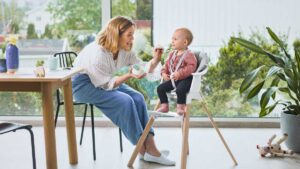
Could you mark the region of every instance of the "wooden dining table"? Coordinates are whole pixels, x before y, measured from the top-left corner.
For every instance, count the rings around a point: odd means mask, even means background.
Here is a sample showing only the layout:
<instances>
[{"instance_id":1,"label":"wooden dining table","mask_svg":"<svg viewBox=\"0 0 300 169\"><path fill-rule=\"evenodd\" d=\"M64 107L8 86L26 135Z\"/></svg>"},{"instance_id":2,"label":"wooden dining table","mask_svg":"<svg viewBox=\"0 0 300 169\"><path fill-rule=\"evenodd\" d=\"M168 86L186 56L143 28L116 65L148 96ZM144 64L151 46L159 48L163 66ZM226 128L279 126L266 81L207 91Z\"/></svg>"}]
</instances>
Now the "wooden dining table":
<instances>
[{"instance_id":1,"label":"wooden dining table","mask_svg":"<svg viewBox=\"0 0 300 169\"><path fill-rule=\"evenodd\" d=\"M74 68L70 70L46 71L45 77L36 77L32 70L28 69L18 70L15 74L0 73L0 91L7 92L40 92L42 96L42 110L44 134L45 147L46 159L46 165L47 169L58 169L57 162L56 141L55 130L54 118L53 103L53 92L59 88L63 88L64 99L65 105L65 118L67 134L68 149L69 155L69 164L78 164L78 159L75 126L75 120L73 107L72 88L72 84L71 77L83 69L78 68Z\"/></svg>"}]
</instances>

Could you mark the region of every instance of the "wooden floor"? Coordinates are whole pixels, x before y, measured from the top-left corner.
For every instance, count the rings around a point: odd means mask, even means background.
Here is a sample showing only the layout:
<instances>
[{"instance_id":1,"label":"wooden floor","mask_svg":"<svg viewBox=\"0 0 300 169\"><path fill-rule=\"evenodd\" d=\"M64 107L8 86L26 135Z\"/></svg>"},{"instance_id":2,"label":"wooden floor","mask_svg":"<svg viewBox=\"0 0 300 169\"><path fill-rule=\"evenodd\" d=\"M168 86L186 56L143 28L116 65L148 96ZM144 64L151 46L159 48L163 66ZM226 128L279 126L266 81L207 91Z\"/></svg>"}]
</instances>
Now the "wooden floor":
<instances>
[{"instance_id":1,"label":"wooden floor","mask_svg":"<svg viewBox=\"0 0 300 169\"><path fill-rule=\"evenodd\" d=\"M300 155L296 155L292 157L278 158L263 158L259 157L258 152L256 148L256 144L265 145L269 137L273 134L281 135L280 129L220 129L239 164L240 165L234 166L232 161L213 128L192 128L190 131L190 154L188 157L187 168L190 169L284 169L296 169L300 168ZM120 154L118 132L117 128L96 128L97 161L93 161L92 150L91 129L87 127L82 146L78 146L79 163L73 166L68 163L68 156L66 136L66 132L64 127L59 127L56 129L58 160L58 165L60 169L126 169L127 163L134 148L123 136L124 152ZM29 134L25 131L20 131L14 133L6 134L0 136L0 169L32 169L30 142ZM181 138L181 132L180 128L155 128L157 144L160 149L167 149L171 151L170 158L175 159L177 163L175 167L166 167L155 164L148 163L137 159L134 164L134 169L168 169L179 168L180 164ZM37 169L45 169L45 163L44 142L43 129L40 127L34 127L37 165ZM79 142L80 128L77 128L77 140Z\"/></svg>"}]
</instances>

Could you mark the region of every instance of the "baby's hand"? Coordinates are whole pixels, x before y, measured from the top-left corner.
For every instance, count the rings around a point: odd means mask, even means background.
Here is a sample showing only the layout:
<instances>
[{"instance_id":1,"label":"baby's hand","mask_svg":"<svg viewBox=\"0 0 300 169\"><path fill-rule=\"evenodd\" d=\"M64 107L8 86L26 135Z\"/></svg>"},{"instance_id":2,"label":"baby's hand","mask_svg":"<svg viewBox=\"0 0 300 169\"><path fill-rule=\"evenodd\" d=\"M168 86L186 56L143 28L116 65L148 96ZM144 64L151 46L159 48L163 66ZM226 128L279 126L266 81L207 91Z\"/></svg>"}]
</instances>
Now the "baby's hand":
<instances>
[{"instance_id":1,"label":"baby's hand","mask_svg":"<svg viewBox=\"0 0 300 169\"><path fill-rule=\"evenodd\" d=\"M179 72L175 72L173 73L171 78L175 80L176 82L178 80L180 76Z\"/></svg>"},{"instance_id":2,"label":"baby's hand","mask_svg":"<svg viewBox=\"0 0 300 169\"><path fill-rule=\"evenodd\" d=\"M168 74L164 73L163 72L162 76L164 80L165 81L166 81L170 80L170 76Z\"/></svg>"}]
</instances>

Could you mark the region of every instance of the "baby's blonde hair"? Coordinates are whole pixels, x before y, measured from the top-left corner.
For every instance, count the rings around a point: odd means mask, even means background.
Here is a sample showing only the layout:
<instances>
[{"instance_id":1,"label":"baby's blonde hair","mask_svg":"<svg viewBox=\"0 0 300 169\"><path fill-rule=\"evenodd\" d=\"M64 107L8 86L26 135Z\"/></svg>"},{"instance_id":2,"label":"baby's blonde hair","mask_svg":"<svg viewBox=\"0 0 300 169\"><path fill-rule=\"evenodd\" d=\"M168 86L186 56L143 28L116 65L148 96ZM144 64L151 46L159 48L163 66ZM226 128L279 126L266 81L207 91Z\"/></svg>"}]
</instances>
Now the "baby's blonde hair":
<instances>
[{"instance_id":1,"label":"baby's blonde hair","mask_svg":"<svg viewBox=\"0 0 300 169\"><path fill-rule=\"evenodd\" d=\"M188 43L187 45L190 45L192 43L193 39L193 34L192 33L188 28L182 27L183 28L179 28L174 31L178 32L176 31L181 32L184 34L184 35Z\"/></svg>"},{"instance_id":2,"label":"baby's blonde hair","mask_svg":"<svg viewBox=\"0 0 300 169\"><path fill-rule=\"evenodd\" d=\"M110 52L115 53L119 50L118 42L121 35L130 27L135 25L131 19L121 16L117 16L113 18L112 18L104 28L98 33L96 41L100 45Z\"/></svg>"}]
</instances>

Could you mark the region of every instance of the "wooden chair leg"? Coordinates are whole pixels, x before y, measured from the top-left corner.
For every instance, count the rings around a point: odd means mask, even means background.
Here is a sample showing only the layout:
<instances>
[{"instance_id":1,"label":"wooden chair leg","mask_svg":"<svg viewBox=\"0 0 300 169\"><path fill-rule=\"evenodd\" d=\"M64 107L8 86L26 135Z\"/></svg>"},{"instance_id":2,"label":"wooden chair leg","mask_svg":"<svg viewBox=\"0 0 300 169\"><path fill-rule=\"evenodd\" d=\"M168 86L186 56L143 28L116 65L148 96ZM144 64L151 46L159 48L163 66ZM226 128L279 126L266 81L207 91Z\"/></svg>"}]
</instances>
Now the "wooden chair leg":
<instances>
[{"instance_id":1,"label":"wooden chair leg","mask_svg":"<svg viewBox=\"0 0 300 169\"><path fill-rule=\"evenodd\" d=\"M181 169L186 169L187 157L189 149L188 143L189 129L189 106L187 106L185 113L185 117L183 119L183 129L182 144L181 161Z\"/></svg>"},{"instance_id":2,"label":"wooden chair leg","mask_svg":"<svg viewBox=\"0 0 300 169\"><path fill-rule=\"evenodd\" d=\"M184 133L184 124L183 126L184 123L184 119L186 118L183 118L181 122L182 134L183 137ZM187 138L187 153L189 156L189 135ZM188 108L185 110L187 113ZM189 106L191 105L187 105L187 107Z\"/></svg>"},{"instance_id":3,"label":"wooden chair leg","mask_svg":"<svg viewBox=\"0 0 300 169\"><path fill-rule=\"evenodd\" d=\"M133 164L139 152L142 147L142 146L144 143L149 132L151 127L154 122L155 119L154 116L151 116L141 136L138 141L129 161L127 165L128 167L132 167Z\"/></svg>"},{"instance_id":4,"label":"wooden chair leg","mask_svg":"<svg viewBox=\"0 0 300 169\"><path fill-rule=\"evenodd\" d=\"M222 135L213 119L210 112L209 111L205 102L204 107L204 108L207 114L209 119L210 119L211 123L215 129L219 136L226 149L229 154L235 165L239 165L238 164L236 160L231 151Z\"/></svg>"}]
</instances>

